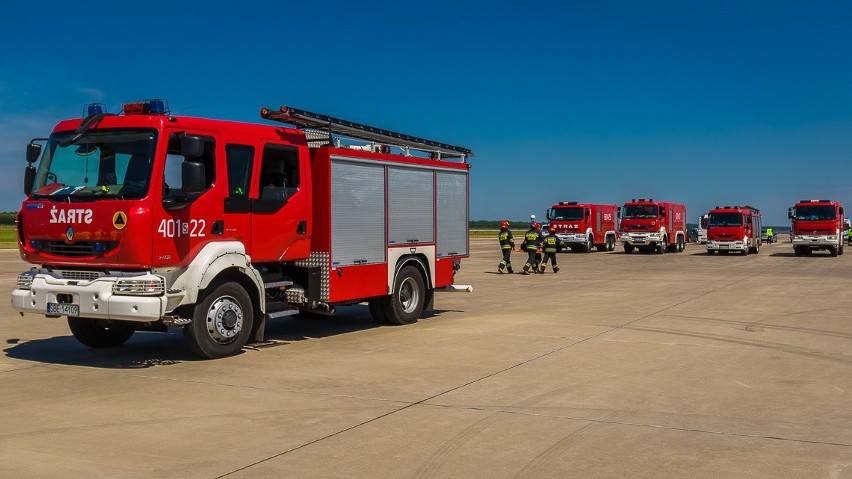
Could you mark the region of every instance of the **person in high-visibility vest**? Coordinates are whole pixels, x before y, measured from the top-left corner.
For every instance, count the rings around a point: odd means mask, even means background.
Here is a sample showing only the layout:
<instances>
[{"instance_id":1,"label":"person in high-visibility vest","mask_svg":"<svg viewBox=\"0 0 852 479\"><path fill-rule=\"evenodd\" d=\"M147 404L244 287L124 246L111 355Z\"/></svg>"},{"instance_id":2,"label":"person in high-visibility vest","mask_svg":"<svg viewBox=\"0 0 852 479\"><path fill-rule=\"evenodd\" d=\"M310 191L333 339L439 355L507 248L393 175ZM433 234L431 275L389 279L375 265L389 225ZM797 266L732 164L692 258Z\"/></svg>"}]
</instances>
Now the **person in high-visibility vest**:
<instances>
[{"instance_id":1,"label":"person in high-visibility vest","mask_svg":"<svg viewBox=\"0 0 852 479\"><path fill-rule=\"evenodd\" d=\"M498 234L499 241L503 255L503 259L498 266L498 272L502 274L507 271L511 275L513 271L510 259L511 253L515 246L513 235L509 227L509 222L505 220L501 224L501 228Z\"/></svg>"},{"instance_id":2,"label":"person in high-visibility vest","mask_svg":"<svg viewBox=\"0 0 852 479\"><path fill-rule=\"evenodd\" d=\"M542 239L542 247L544 255L539 267L539 273L545 273L546 265L549 259L553 270L556 274L559 270L557 263L556 253L560 248L564 247L564 243L560 240L556 234L554 226L549 226L549 234Z\"/></svg>"},{"instance_id":3,"label":"person in high-visibility vest","mask_svg":"<svg viewBox=\"0 0 852 479\"><path fill-rule=\"evenodd\" d=\"M848 230L847 228L847 243L850 245L852 245L852 228L851 226Z\"/></svg>"},{"instance_id":4,"label":"person in high-visibility vest","mask_svg":"<svg viewBox=\"0 0 852 479\"><path fill-rule=\"evenodd\" d=\"M528 259L523 268L523 275L529 275L531 269L534 273L538 272L536 257L542 238L540 231L540 226L537 222L533 221L530 226L530 228L526 233L522 248L528 252Z\"/></svg>"},{"instance_id":5,"label":"person in high-visibility vest","mask_svg":"<svg viewBox=\"0 0 852 479\"><path fill-rule=\"evenodd\" d=\"M773 231L771 227L770 227L768 228L767 229L767 240L769 244L773 243Z\"/></svg>"}]
</instances>

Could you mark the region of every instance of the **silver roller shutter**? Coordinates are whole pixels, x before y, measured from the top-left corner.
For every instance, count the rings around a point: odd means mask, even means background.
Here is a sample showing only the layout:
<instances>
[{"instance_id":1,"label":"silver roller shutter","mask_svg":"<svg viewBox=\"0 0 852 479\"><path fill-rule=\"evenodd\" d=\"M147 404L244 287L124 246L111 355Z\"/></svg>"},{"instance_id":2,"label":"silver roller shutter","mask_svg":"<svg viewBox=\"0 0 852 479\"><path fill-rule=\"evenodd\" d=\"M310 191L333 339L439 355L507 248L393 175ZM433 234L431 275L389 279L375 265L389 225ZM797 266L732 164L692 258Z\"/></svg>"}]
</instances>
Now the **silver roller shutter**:
<instances>
[{"instance_id":1,"label":"silver roller shutter","mask_svg":"<svg viewBox=\"0 0 852 479\"><path fill-rule=\"evenodd\" d=\"M385 182L384 167L379 165L359 163L333 158L331 165L331 202L332 266L379 263L384 262L387 248L385 241Z\"/></svg>"},{"instance_id":2,"label":"silver roller shutter","mask_svg":"<svg viewBox=\"0 0 852 479\"><path fill-rule=\"evenodd\" d=\"M437 176L437 219L438 223L437 256L442 257L468 254L468 194L467 173L461 173L438 171Z\"/></svg>"},{"instance_id":3,"label":"silver roller shutter","mask_svg":"<svg viewBox=\"0 0 852 479\"><path fill-rule=\"evenodd\" d=\"M388 233L388 241L390 245L403 244L429 243L434 242L434 171L411 168L397 167L389 167L388 172L388 194L389 198L388 209L389 224Z\"/></svg>"}]
</instances>

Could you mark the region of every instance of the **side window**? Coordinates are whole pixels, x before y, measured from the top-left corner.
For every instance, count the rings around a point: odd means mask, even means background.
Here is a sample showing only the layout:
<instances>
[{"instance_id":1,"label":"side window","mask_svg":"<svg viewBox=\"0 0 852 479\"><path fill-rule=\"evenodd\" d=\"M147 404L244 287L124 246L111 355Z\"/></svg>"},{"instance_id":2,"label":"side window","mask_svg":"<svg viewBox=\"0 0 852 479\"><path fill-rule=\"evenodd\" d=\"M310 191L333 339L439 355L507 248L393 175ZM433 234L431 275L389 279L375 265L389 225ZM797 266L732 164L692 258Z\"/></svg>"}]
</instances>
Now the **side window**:
<instances>
[{"instance_id":1,"label":"side window","mask_svg":"<svg viewBox=\"0 0 852 479\"><path fill-rule=\"evenodd\" d=\"M294 147L269 144L264 147L260 176L260 199L268 200L284 201L298 191L300 183L300 177L298 157L298 150Z\"/></svg>"},{"instance_id":2,"label":"side window","mask_svg":"<svg viewBox=\"0 0 852 479\"><path fill-rule=\"evenodd\" d=\"M249 188L252 172L252 166L254 155L254 147L246 145L229 144L225 146L228 172L229 197L234 198L246 198L249 193Z\"/></svg>"},{"instance_id":3,"label":"side window","mask_svg":"<svg viewBox=\"0 0 852 479\"><path fill-rule=\"evenodd\" d=\"M184 133L172 133L169 138L164 174L163 195L164 200L179 200L183 201L188 200L182 189L182 164L186 159L181 153L181 137ZM205 168L205 184L207 188L212 187L215 181L215 144L213 139L209 137L201 137L205 140L204 145L204 151L200 157L192 158L187 160L192 161L201 162Z\"/></svg>"}]
</instances>

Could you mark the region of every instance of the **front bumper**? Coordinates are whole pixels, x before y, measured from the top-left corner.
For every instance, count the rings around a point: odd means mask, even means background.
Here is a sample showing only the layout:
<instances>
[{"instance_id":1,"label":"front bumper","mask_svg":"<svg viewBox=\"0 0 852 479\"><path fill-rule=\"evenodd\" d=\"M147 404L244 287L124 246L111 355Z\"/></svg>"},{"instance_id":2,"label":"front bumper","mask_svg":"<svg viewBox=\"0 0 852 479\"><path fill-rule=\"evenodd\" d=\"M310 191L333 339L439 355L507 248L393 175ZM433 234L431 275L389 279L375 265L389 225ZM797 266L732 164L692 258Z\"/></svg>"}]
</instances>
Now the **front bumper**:
<instances>
[{"instance_id":1,"label":"front bumper","mask_svg":"<svg viewBox=\"0 0 852 479\"><path fill-rule=\"evenodd\" d=\"M579 233L575 234L557 234L557 237L562 241L567 244L582 244L584 245L588 243L588 236L584 233Z\"/></svg>"},{"instance_id":2,"label":"front bumper","mask_svg":"<svg viewBox=\"0 0 852 479\"><path fill-rule=\"evenodd\" d=\"M835 246L839 246L840 242L837 236L831 235L798 235L792 237L792 244L795 246L804 246L816 248Z\"/></svg>"},{"instance_id":3,"label":"front bumper","mask_svg":"<svg viewBox=\"0 0 852 479\"><path fill-rule=\"evenodd\" d=\"M663 234L659 232L642 233L626 232L620 233L620 241L623 243L629 244L633 246L640 246L661 243L663 240Z\"/></svg>"},{"instance_id":4,"label":"front bumper","mask_svg":"<svg viewBox=\"0 0 852 479\"><path fill-rule=\"evenodd\" d=\"M127 295L114 293L114 286L120 280L133 279L153 281L164 281L162 277L150 273L114 276L104 275L94 279L69 279L60 271L37 270L34 274L29 288L20 287L12 291L11 306L18 311L48 315L47 311L48 303L60 303L60 294L63 298L62 304L78 305L80 317L143 322L157 321L166 314L166 294L152 295Z\"/></svg>"},{"instance_id":5,"label":"front bumper","mask_svg":"<svg viewBox=\"0 0 852 479\"><path fill-rule=\"evenodd\" d=\"M708 240L706 244L707 251L743 251L747 249L747 246L745 242L741 240L737 241L726 241Z\"/></svg>"}]
</instances>

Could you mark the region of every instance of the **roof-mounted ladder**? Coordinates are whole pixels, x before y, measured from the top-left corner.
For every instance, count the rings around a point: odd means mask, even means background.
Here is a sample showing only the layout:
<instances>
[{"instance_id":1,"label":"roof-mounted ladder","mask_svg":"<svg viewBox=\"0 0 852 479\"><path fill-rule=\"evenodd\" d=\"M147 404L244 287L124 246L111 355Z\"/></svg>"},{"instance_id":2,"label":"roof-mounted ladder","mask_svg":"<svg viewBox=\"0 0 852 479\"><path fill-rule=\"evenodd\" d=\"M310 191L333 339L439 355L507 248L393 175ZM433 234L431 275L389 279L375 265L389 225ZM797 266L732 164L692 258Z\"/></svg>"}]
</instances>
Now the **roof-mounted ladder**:
<instances>
[{"instance_id":1,"label":"roof-mounted ladder","mask_svg":"<svg viewBox=\"0 0 852 479\"><path fill-rule=\"evenodd\" d=\"M326 131L330 134L336 134L364 140L386 144L399 147L407 154L410 149L418 150L429 154L434 159L459 158L464 162L467 157L473 156L470 149L403 134L307 111L285 106L277 110L261 108L260 113L261 118L291 124L301 128L306 128Z\"/></svg>"}]
</instances>

